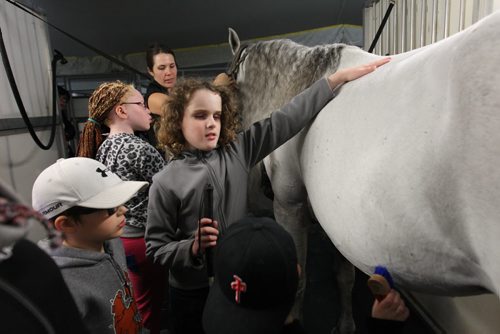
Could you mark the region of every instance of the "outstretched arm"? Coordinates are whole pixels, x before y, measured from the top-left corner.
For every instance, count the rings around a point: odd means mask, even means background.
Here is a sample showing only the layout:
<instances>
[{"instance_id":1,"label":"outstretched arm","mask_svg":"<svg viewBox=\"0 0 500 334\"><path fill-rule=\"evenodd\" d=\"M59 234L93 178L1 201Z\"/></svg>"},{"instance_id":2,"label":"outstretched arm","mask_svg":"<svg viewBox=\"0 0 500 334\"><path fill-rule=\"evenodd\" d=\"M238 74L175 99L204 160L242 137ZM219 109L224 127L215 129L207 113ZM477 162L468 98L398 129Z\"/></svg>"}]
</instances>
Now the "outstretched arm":
<instances>
[{"instance_id":1,"label":"outstretched arm","mask_svg":"<svg viewBox=\"0 0 500 334\"><path fill-rule=\"evenodd\" d=\"M331 99L335 96L336 88L348 81L354 80L374 71L377 67L381 66L390 61L390 58L383 58L369 64L342 69L327 77L319 80L294 98L279 110L272 113L270 117L261 121L254 123L250 128L239 135L239 140L236 145L240 148L239 153L248 169L253 166L304 128Z\"/></svg>"}]
</instances>

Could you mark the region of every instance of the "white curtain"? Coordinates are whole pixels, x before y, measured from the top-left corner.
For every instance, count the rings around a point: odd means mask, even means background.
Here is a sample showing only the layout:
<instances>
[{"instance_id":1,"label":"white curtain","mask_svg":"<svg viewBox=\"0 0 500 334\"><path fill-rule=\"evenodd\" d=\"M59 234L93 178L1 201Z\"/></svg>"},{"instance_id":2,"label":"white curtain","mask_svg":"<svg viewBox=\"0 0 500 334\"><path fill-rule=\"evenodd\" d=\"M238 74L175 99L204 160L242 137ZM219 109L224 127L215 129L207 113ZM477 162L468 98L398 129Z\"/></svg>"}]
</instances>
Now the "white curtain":
<instances>
[{"instance_id":1,"label":"white curtain","mask_svg":"<svg viewBox=\"0 0 500 334\"><path fill-rule=\"evenodd\" d=\"M51 54L48 31L46 24L26 13L20 9L5 1L0 1L0 24L7 52L17 85L28 115L33 116L48 116L51 112ZM0 109L0 119L20 117L19 111L14 99L1 58L0 61L0 98L2 102Z\"/></svg>"}]
</instances>

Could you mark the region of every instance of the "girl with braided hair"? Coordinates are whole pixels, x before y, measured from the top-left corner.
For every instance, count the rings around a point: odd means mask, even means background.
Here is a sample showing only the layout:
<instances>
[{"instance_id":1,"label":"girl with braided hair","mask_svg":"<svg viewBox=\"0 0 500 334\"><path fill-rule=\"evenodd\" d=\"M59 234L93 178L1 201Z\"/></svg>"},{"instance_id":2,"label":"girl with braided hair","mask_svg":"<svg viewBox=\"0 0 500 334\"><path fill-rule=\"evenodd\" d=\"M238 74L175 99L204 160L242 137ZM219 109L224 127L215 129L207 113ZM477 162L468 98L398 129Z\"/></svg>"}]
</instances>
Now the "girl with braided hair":
<instances>
[{"instance_id":1,"label":"girl with braided hair","mask_svg":"<svg viewBox=\"0 0 500 334\"><path fill-rule=\"evenodd\" d=\"M102 83L92 94L89 100L89 117L82 133L78 149L78 156L96 159L105 165L111 171L127 181L146 181L151 184L153 175L160 171L164 165L164 159L153 146L134 134L135 131L145 131L149 130L152 118L149 109L145 106L143 96L131 85L118 81ZM142 190L127 203L126 224L121 238L126 253L129 275L133 285L135 298L142 316L144 325L152 333L160 333L160 314L165 286L165 269L158 265L154 265L145 255L146 249L144 238L147 217L148 195L148 188ZM104 141L103 132L109 129L109 134Z\"/></svg>"},{"instance_id":2,"label":"girl with braided hair","mask_svg":"<svg viewBox=\"0 0 500 334\"><path fill-rule=\"evenodd\" d=\"M77 149L77 156L95 159L97 152L97 150L104 140L103 137L103 131L109 131L106 120L114 106L118 104L127 92L134 89L132 85L125 84L117 80L116 82L104 83L95 90L89 99L88 105L89 117L83 129Z\"/></svg>"}]
</instances>

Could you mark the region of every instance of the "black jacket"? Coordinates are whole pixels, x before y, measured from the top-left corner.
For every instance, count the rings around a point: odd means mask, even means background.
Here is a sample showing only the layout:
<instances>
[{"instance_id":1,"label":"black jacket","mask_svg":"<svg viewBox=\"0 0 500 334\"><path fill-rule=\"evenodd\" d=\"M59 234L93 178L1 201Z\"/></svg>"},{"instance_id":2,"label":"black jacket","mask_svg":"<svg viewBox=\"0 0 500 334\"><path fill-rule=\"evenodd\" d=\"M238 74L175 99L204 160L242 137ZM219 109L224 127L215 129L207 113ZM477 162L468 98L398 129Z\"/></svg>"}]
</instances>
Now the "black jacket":
<instances>
[{"instance_id":1,"label":"black jacket","mask_svg":"<svg viewBox=\"0 0 500 334\"><path fill-rule=\"evenodd\" d=\"M15 245L12 251L12 256L0 263L0 299L1 333L51 333L50 328L57 334L73 333L78 334L88 333L80 316L75 303L56 264L43 250L33 243L22 238Z\"/></svg>"}]
</instances>

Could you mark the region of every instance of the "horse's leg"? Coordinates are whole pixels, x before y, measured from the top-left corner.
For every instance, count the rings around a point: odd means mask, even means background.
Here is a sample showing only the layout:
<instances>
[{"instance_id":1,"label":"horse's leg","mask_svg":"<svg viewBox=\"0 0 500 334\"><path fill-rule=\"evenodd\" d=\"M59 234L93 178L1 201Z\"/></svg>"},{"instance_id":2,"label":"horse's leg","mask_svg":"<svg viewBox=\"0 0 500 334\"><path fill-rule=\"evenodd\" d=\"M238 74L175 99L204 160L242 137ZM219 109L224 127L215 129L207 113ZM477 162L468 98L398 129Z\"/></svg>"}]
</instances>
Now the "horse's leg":
<instances>
[{"instance_id":1,"label":"horse's leg","mask_svg":"<svg viewBox=\"0 0 500 334\"><path fill-rule=\"evenodd\" d=\"M293 236L297 251L298 262L301 267L301 277L300 275L296 300L291 312L290 317L302 320L303 314L303 302L306 285L306 266L308 235L309 228L313 219L307 201L307 193L300 181L294 179L287 171L280 169L279 176L272 177L273 190L275 190L274 201L274 212L276 220ZM336 275L337 285L339 290L341 311L339 319L332 333L351 334L355 332L355 326L352 314L352 290L354 283L354 266L337 251L336 261L337 265ZM273 156L270 159L272 165Z\"/></svg>"},{"instance_id":2,"label":"horse's leg","mask_svg":"<svg viewBox=\"0 0 500 334\"><path fill-rule=\"evenodd\" d=\"M301 274L299 278L299 283L296 300L290 316L302 320L302 307L306 281L305 275L307 248L307 240L308 228L311 223L307 200L307 194L304 186L297 172L298 170L297 159L293 159L293 146L287 144L282 147L271 154L264 162L274 190L274 199L273 204L276 221L286 229L291 235L296 245L298 262L301 268Z\"/></svg>"},{"instance_id":3,"label":"horse's leg","mask_svg":"<svg viewBox=\"0 0 500 334\"><path fill-rule=\"evenodd\" d=\"M339 319L335 327L332 331L332 334L350 334L355 333L355 325L352 310L352 291L355 279L355 273L354 266L336 249L336 261L338 265L336 275L337 284L340 296L341 310Z\"/></svg>"},{"instance_id":4,"label":"horse's leg","mask_svg":"<svg viewBox=\"0 0 500 334\"><path fill-rule=\"evenodd\" d=\"M247 194L248 202L248 212L259 217L265 216L266 217L274 217L273 206L273 199L274 195L271 186L270 181L267 177L263 162L258 164L250 171Z\"/></svg>"},{"instance_id":5,"label":"horse's leg","mask_svg":"<svg viewBox=\"0 0 500 334\"><path fill-rule=\"evenodd\" d=\"M336 324L331 333L334 334L351 334L355 333L355 324L352 309L352 290L354 286L355 278L355 268L338 250L332 243L333 254L335 266L335 277L339 294L340 310L340 314ZM308 207L315 222L319 224L312 210L311 206ZM328 240L329 238L322 228L321 231Z\"/></svg>"},{"instance_id":6,"label":"horse's leg","mask_svg":"<svg viewBox=\"0 0 500 334\"><path fill-rule=\"evenodd\" d=\"M308 231L311 221L306 205L306 203L298 201L297 199L287 198L286 194L280 194L286 196L277 196L275 192L274 207L274 212L277 222L285 228L292 236L296 246L298 263L301 269L297 293L297 297L293 308L291 314L292 317L302 320L302 309L304 294L306 283L306 274L305 270L306 266L307 246L307 239ZM276 189L274 183L272 187Z\"/></svg>"}]
</instances>

